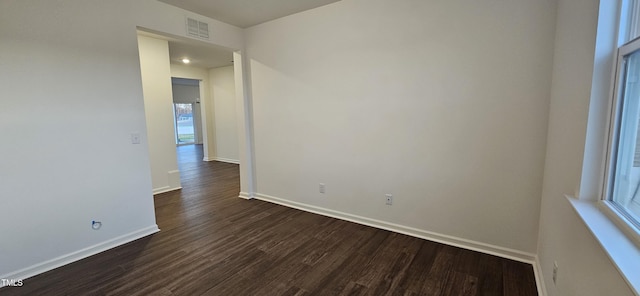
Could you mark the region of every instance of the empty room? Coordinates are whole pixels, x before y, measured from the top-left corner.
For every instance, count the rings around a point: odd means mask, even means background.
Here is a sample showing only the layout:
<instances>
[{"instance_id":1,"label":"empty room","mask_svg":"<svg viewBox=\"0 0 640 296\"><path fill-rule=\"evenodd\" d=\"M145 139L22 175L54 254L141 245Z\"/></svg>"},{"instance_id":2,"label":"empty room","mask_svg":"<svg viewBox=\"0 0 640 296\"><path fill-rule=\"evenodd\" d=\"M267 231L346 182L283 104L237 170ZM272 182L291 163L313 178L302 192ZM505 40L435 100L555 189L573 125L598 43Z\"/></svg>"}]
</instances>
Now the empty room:
<instances>
[{"instance_id":1,"label":"empty room","mask_svg":"<svg viewBox=\"0 0 640 296\"><path fill-rule=\"evenodd\" d=\"M640 5L636 0L298 0L235 1L231 0L0 0L0 168L0 295L621 295L640 295L640 90L636 85L640 66Z\"/></svg>"}]
</instances>

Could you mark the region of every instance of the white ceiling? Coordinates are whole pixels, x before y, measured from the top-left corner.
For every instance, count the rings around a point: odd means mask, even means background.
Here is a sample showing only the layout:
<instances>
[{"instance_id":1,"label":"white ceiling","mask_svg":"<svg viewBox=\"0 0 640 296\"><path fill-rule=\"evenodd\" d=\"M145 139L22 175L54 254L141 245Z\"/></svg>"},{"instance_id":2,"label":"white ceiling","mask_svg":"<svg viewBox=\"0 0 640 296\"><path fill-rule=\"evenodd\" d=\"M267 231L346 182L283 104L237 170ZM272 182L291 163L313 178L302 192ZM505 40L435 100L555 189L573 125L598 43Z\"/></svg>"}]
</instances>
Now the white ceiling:
<instances>
[{"instance_id":1,"label":"white ceiling","mask_svg":"<svg viewBox=\"0 0 640 296\"><path fill-rule=\"evenodd\" d=\"M265 22L335 2L340 0L157 0L165 3L209 17L238 27L245 28Z\"/></svg>"},{"instance_id":2,"label":"white ceiling","mask_svg":"<svg viewBox=\"0 0 640 296\"><path fill-rule=\"evenodd\" d=\"M164 40L168 40L169 46L170 63L182 64L182 58L189 58L191 62L188 64L193 67L204 68L206 69L233 65L233 52L230 50L210 44L188 39L179 39L143 31L139 30L138 34Z\"/></svg>"},{"instance_id":3,"label":"white ceiling","mask_svg":"<svg viewBox=\"0 0 640 296\"><path fill-rule=\"evenodd\" d=\"M188 10L221 21L244 28L289 15L335 2L341 0L157 0L162 2ZM139 34L169 41L169 50L171 63L182 63L181 60L186 57L191 60L190 66L207 69L232 65L233 55L230 50L207 43L187 38L174 38L143 31L139 31Z\"/></svg>"},{"instance_id":4,"label":"white ceiling","mask_svg":"<svg viewBox=\"0 0 640 296\"><path fill-rule=\"evenodd\" d=\"M183 41L169 41L169 50L171 63L182 63L182 59L186 57L190 59L190 65L201 68L213 68L231 65L233 64L233 53L227 50L218 48L212 46L198 45L191 44Z\"/></svg>"}]
</instances>

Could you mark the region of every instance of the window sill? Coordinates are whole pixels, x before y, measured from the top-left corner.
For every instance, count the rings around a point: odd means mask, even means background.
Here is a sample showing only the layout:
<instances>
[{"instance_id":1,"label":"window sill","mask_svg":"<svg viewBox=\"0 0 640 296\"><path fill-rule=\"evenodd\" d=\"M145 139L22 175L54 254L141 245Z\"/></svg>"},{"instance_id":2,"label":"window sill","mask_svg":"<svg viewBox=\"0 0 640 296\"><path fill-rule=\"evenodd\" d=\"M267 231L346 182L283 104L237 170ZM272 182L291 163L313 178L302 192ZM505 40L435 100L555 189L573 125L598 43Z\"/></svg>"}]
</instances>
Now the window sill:
<instances>
[{"instance_id":1,"label":"window sill","mask_svg":"<svg viewBox=\"0 0 640 296\"><path fill-rule=\"evenodd\" d=\"M599 207L598 202L582 201L573 197L566 196L573 208L582 219L601 245L612 261L630 286L634 293L640 295L640 249Z\"/></svg>"}]
</instances>

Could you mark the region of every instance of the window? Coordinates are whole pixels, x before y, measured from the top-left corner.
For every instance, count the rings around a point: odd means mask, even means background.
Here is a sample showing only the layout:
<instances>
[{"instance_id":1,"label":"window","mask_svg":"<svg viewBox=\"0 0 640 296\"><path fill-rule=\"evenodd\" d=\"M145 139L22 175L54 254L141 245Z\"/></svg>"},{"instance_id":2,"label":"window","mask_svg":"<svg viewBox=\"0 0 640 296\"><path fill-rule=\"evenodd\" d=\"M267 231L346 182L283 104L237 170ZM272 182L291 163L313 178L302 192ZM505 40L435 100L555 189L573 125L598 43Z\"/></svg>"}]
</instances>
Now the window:
<instances>
[{"instance_id":1,"label":"window","mask_svg":"<svg viewBox=\"0 0 640 296\"><path fill-rule=\"evenodd\" d=\"M605 189L604 199L622 219L629 226L637 231L640 227L640 42L639 34L640 1L624 1L620 22L620 43L624 44L619 46L617 52L617 62L610 129L609 146L609 152L607 164L607 179Z\"/></svg>"},{"instance_id":2,"label":"window","mask_svg":"<svg viewBox=\"0 0 640 296\"><path fill-rule=\"evenodd\" d=\"M176 140L176 144L180 145L189 144L195 144L195 131L193 117L193 103L174 103L174 114L175 122Z\"/></svg>"}]
</instances>

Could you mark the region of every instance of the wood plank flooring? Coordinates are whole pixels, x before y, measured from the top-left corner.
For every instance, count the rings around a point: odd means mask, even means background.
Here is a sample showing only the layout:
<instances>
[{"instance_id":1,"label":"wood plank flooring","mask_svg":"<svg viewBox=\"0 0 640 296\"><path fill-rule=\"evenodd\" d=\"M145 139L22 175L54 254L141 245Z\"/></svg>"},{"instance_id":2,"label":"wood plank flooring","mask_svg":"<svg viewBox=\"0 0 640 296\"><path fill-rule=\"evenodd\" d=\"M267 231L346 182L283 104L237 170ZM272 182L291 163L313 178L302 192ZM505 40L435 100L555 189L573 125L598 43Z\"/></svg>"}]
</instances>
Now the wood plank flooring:
<instances>
[{"instance_id":1,"label":"wood plank flooring","mask_svg":"<svg viewBox=\"0 0 640 296\"><path fill-rule=\"evenodd\" d=\"M306 295L537 295L532 266L509 260L301 211L257 200L244 200L237 197L239 190L239 174L237 165L218 162L202 162L202 146L182 146L178 148L183 189L155 196L156 217L161 232L26 280L22 287L7 287L0 290L1 295Z\"/></svg>"}]
</instances>

